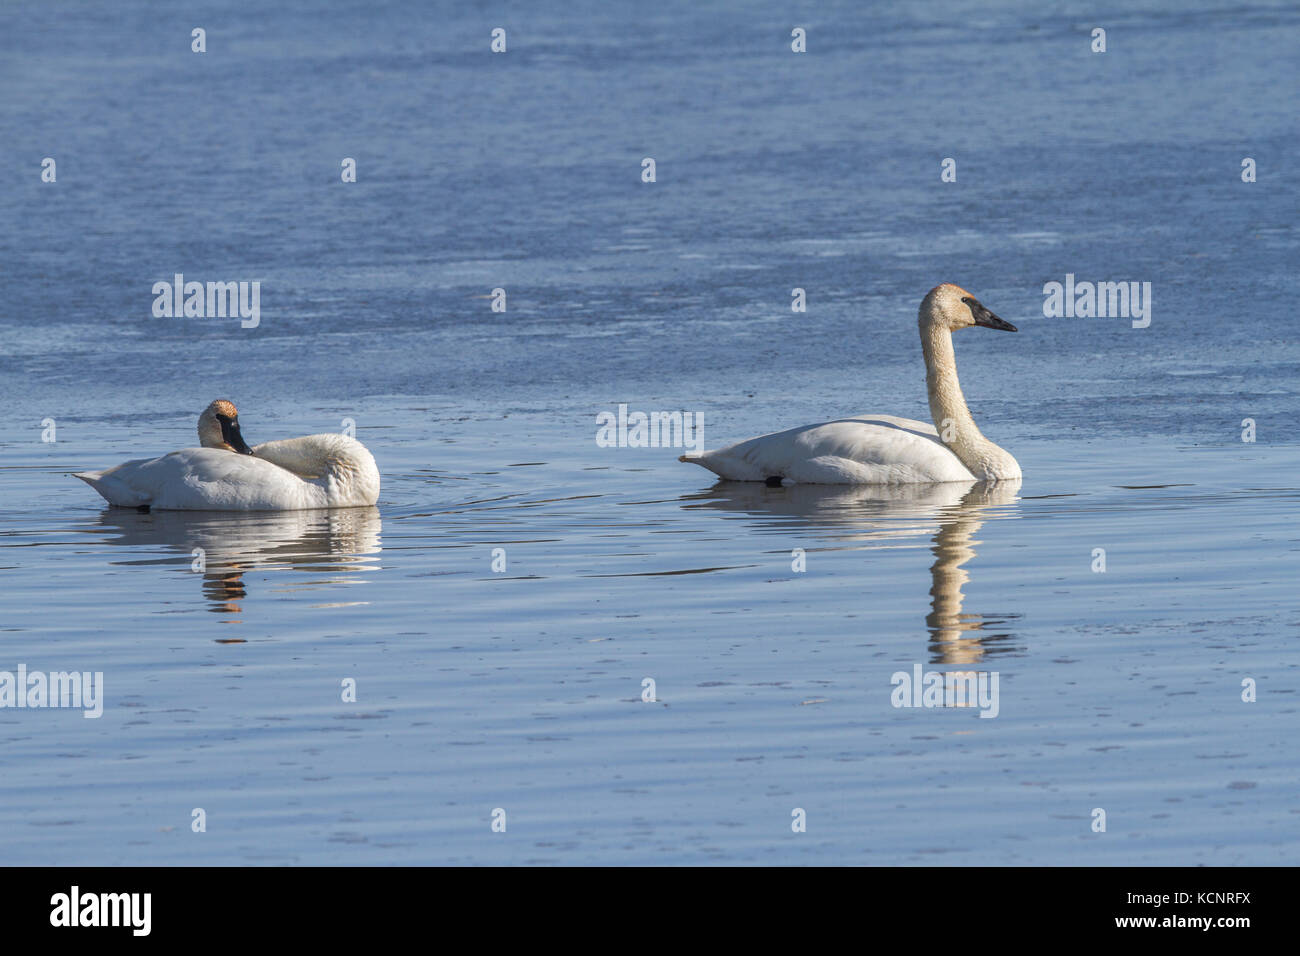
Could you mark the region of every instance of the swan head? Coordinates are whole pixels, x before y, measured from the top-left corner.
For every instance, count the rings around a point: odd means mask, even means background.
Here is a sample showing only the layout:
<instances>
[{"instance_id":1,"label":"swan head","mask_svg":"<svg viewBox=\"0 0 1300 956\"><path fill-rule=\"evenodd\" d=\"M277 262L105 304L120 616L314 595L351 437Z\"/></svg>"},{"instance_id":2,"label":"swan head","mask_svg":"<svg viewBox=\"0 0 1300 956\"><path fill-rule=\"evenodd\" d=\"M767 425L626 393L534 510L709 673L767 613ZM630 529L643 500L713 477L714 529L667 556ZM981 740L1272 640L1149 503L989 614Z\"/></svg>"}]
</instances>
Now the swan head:
<instances>
[{"instance_id":1,"label":"swan head","mask_svg":"<svg viewBox=\"0 0 1300 956\"><path fill-rule=\"evenodd\" d=\"M937 326L951 332L963 328L975 326L1014 332L1018 331L1016 327L1002 319L987 308L969 292L957 285L945 283L932 289L923 299L919 312L919 323L923 330Z\"/></svg>"},{"instance_id":2,"label":"swan head","mask_svg":"<svg viewBox=\"0 0 1300 956\"><path fill-rule=\"evenodd\" d=\"M198 423L198 434L202 447L227 449L241 454L254 454L241 437L237 410L231 401L222 399L213 401L200 416Z\"/></svg>"}]
</instances>

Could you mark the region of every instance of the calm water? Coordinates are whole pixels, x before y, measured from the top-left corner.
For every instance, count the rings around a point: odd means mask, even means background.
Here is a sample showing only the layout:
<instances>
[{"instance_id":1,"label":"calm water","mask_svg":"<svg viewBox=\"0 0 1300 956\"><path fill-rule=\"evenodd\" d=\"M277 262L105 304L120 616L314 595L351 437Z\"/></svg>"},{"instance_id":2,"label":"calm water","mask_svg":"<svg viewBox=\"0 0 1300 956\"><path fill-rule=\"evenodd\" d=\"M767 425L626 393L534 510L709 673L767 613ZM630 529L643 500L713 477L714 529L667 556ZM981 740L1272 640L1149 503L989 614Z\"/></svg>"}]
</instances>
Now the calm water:
<instances>
[{"instance_id":1,"label":"calm water","mask_svg":"<svg viewBox=\"0 0 1300 956\"><path fill-rule=\"evenodd\" d=\"M0 863L607 863L1286 864L1300 851L1297 734L1300 413L1294 101L1300 14L1285 5L1134 5L1097 23L1090 8L947 3L891 13L830 5L796 21L784 7L566 5L564 14L414 5L214 4L184 15L135 1L0 10L0 123L12 174L0 197L0 390L0 669L103 671L104 711L0 709ZM960 282L1022 331L957 336L962 381L982 429L1017 456L1027 476L1018 488L781 489L719 484L668 449L598 448L596 414L618 407L701 412L706 445L864 411L928 417L914 315L921 295L940 280ZM249 442L340 429L350 417L384 475L378 508L284 515L144 514L110 508L69 473L193 445L198 412L216 396L235 400ZM192 279L261 281L261 322L153 318L151 285L179 272ZM1153 283L1153 320L1043 318L1042 286L1065 277ZM997 673L999 709L892 707L894 673ZM508 53L487 52L493 26L508 29ZM1092 26L1108 28L1108 53L1089 52ZM808 28L808 54L789 52L794 25ZM358 182L339 182L341 157L357 159ZM206 27L208 53L190 53L192 27ZM807 289L808 312L790 312L791 288ZM942 158L957 159L957 183L940 183ZM43 157L57 159L57 183L39 181ZM1244 156L1258 161L1258 182L1240 181ZM657 160L657 183L639 181L645 156Z\"/></svg>"}]
</instances>

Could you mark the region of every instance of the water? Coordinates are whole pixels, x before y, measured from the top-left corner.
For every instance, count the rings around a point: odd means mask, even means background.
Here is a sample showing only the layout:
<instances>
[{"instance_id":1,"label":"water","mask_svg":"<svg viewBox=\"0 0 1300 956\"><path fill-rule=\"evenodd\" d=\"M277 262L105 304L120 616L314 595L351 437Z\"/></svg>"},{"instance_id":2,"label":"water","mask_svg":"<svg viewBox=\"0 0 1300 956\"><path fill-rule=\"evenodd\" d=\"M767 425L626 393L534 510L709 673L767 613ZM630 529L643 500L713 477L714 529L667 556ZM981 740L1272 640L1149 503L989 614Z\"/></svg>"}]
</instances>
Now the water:
<instances>
[{"instance_id":1,"label":"water","mask_svg":"<svg viewBox=\"0 0 1300 956\"><path fill-rule=\"evenodd\" d=\"M1300 15L1285 6L1141 5L1096 25L1090 10L951 4L891 13L831 5L794 24L784 8L565 6L564 12L217 4L184 16L131 3L60 5L40 21L0 12L0 123L15 173L0 199L2 238L0 669L103 671L104 716L89 721L73 710L0 710L0 860L9 863L635 863L1277 864L1296 862L1297 533L1296 251L1293 96ZM707 445L867 410L927 418L914 314L921 294L943 280L961 282L1022 331L958 335L961 377L982 430L1016 455L1027 477L1012 493L950 486L910 492L717 485L670 449L597 448L595 415L618 407L700 411ZM249 442L340 429L347 417L380 463L385 488L376 510L256 516L111 511L70 473L194 444L196 414L216 396L236 401ZM151 286L178 271L194 279L261 281L262 321L153 319ZM1151 281L1153 320L1042 318L1044 282ZM914 668L999 675L999 711L891 707L891 676ZM809 54L788 52L792 25L808 28ZM1108 27L1108 53L1088 52L1091 26ZM508 28L507 54L486 52L494 25ZM208 54L188 51L195 25L208 29ZM42 157L57 158L58 183L39 182ZM343 156L357 158L358 182L338 181ZM793 287L807 289L808 313L789 312ZM1258 182L1240 182L1242 157L1258 160ZM957 183L938 181L943 157L957 159ZM657 159L657 183L639 181L643 157Z\"/></svg>"}]
</instances>

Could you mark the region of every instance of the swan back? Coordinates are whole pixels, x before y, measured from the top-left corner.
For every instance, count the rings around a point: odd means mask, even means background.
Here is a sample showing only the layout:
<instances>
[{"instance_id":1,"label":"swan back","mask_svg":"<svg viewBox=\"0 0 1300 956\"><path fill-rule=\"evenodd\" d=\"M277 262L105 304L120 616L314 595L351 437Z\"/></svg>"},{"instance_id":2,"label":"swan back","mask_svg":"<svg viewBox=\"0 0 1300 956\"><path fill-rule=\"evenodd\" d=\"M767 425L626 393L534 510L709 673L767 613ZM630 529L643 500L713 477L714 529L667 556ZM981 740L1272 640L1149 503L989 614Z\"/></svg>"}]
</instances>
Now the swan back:
<instances>
[{"instance_id":1,"label":"swan back","mask_svg":"<svg viewBox=\"0 0 1300 956\"><path fill-rule=\"evenodd\" d=\"M133 460L101 472L77 473L77 477L89 484L111 504L129 507L146 507L163 510L203 510L264 511L327 507L320 489L267 461L219 448L186 448L155 459Z\"/></svg>"}]
</instances>

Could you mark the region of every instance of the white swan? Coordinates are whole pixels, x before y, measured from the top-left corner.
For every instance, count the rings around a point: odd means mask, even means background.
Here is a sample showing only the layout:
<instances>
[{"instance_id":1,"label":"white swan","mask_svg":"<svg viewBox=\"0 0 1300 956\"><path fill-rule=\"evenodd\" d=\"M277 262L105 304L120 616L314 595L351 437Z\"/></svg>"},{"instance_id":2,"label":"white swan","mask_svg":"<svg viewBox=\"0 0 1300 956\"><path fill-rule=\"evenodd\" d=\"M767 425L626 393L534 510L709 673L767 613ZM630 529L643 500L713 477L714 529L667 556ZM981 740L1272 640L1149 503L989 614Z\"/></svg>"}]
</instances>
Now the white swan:
<instances>
[{"instance_id":1,"label":"white swan","mask_svg":"<svg viewBox=\"0 0 1300 956\"><path fill-rule=\"evenodd\" d=\"M373 456L358 440L338 434L321 434L260 444L250 449L241 437L236 408L227 400L212 401L199 418L198 429L201 447L183 449L155 459L134 460L104 471L76 473L112 505L167 510L268 511L373 506L379 497L380 477Z\"/></svg>"},{"instance_id":2,"label":"white swan","mask_svg":"<svg viewBox=\"0 0 1300 956\"><path fill-rule=\"evenodd\" d=\"M679 457L681 461L696 463L731 481L764 481L771 485L798 483L839 484L889 484L1020 479L1022 471L1013 456L980 434L968 409L958 382L951 331L975 325L1014 332L1016 328L992 313L962 287L944 283L931 290L922 301L918 317L933 424L887 415L863 415L756 437L724 448Z\"/></svg>"}]
</instances>

